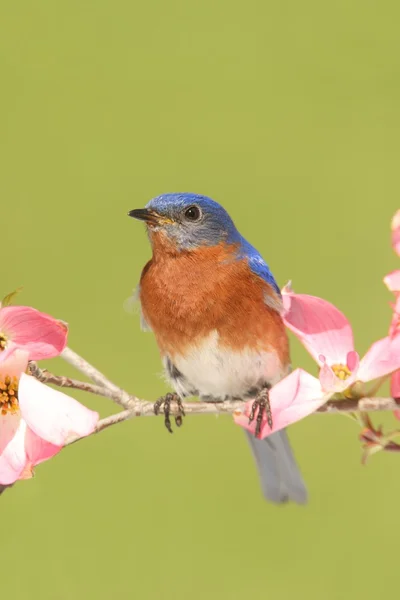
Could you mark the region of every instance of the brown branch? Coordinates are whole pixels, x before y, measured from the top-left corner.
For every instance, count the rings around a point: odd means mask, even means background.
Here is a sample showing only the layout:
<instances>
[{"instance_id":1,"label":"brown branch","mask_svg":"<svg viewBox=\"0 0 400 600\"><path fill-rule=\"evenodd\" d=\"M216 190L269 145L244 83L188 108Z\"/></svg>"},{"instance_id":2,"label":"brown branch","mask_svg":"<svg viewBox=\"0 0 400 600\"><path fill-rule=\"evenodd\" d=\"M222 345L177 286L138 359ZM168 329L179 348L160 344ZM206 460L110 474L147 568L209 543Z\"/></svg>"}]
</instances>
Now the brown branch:
<instances>
[{"instance_id":1,"label":"brown branch","mask_svg":"<svg viewBox=\"0 0 400 600\"><path fill-rule=\"evenodd\" d=\"M112 415L98 421L95 431L90 435L93 435L113 425L127 420L135 415L134 411L128 409ZM74 435L70 437L67 441L65 445L70 445L83 438Z\"/></svg>"},{"instance_id":2,"label":"brown branch","mask_svg":"<svg viewBox=\"0 0 400 600\"><path fill-rule=\"evenodd\" d=\"M86 382L54 374L44 369L40 369L35 362L29 362L31 374L42 382L62 387L80 390L108 398L122 406L125 410L107 417L99 421L95 430L92 435L101 431L113 425L135 417L154 416L154 403L140 399L120 388L110 381L101 373L80 356L66 347L61 356L95 383ZM337 401L330 400L315 412L321 413L335 413L393 411L400 408L400 401L392 398L384 398L367 397L360 399L348 399ZM183 407L186 414L224 414L243 413L244 401L211 402L185 402ZM65 445L69 445L82 438L72 435ZM170 412L173 417L178 414L176 405L172 403Z\"/></svg>"},{"instance_id":3,"label":"brown branch","mask_svg":"<svg viewBox=\"0 0 400 600\"><path fill-rule=\"evenodd\" d=\"M107 378L97 369L89 363L82 357L69 348L67 347L61 352L61 357L97 384L115 391L121 391L120 388L113 383Z\"/></svg>"},{"instance_id":4,"label":"brown branch","mask_svg":"<svg viewBox=\"0 0 400 600\"><path fill-rule=\"evenodd\" d=\"M125 411L111 415L99 421L94 433L97 433L110 426L136 417L155 416L153 402L141 400L123 390L117 391L103 386L56 375L38 367L36 363L30 361L30 370L32 375L44 383L49 383L57 386L80 390L108 398L125 407ZM358 400L347 399L339 401L329 401L318 409L316 413L337 413L360 412L393 411L400 408L400 401L390 398L382 398L366 397ZM187 402L182 404L186 414L224 414L243 413L244 401L226 401L224 402ZM68 441L66 445L72 444L81 438L73 435ZM176 405L171 404L171 416L178 414Z\"/></svg>"},{"instance_id":5,"label":"brown branch","mask_svg":"<svg viewBox=\"0 0 400 600\"><path fill-rule=\"evenodd\" d=\"M364 398L360 400L330 401L326 404L318 409L315 413L337 413L375 411L390 411L398 409L400 406L393 398ZM146 401L140 400L132 396L133 407L105 418L99 421L92 435L96 434L112 425L137 417L155 416L154 409L154 403ZM202 402L183 403L183 407L186 414L225 414L242 413L244 406L243 401L226 401L224 402L212 402L208 403ZM79 436L72 436L65 445L69 445L81 439ZM171 416L178 414L177 407L171 404L170 411Z\"/></svg>"},{"instance_id":6,"label":"brown branch","mask_svg":"<svg viewBox=\"0 0 400 600\"><path fill-rule=\"evenodd\" d=\"M118 386L111 381L97 369L82 357L69 348L67 346L61 354L62 358L90 379L96 384L104 389L106 389L113 393L113 396L104 393L98 394L108 397L125 408L130 408L131 404L131 396Z\"/></svg>"},{"instance_id":7,"label":"brown branch","mask_svg":"<svg viewBox=\"0 0 400 600\"><path fill-rule=\"evenodd\" d=\"M387 398L383 397L365 397L358 400L348 399L336 401L329 401L324 405L319 408L316 412L323 413L333 413L356 412L366 412L389 411L399 410L400 406L400 399Z\"/></svg>"},{"instance_id":8,"label":"brown branch","mask_svg":"<svg viewBox=\"0 0 400 600\"><path fill-rule=\"evenodd\" d=\"M85 382L67 377L54 374L45 369L40 369L34 361L30 361L29 366L31 374L37 379L43 383L47 383L62 387L71 388L91 393L100 396L106 397L125 408L132 408L132 400L139 400L121 389L118 389L115 385L115 390L101 385L93 384L89 382Z\"/></svg>"},{"instance_id":9,"label":"brown branch","mask_svg":"<svg viewBox=\"0 0 400 600\"><path fill-rule=\"evenodd\" d=\"M49 383L61 387L77 389L108 398L123 406L129 411L135 413L130 416L149 416L154 415L153 402L142 400L113 385L115 391L103 386L77 380L62 376L56 375L44 369L40 369L35 362L30 362L30 368L32 375L44 383ZM361 399L347 399L336 401L330 400L315 412L324 413L364 412L393 411L400 408L400 401L392 398L376 397L365 397ZM236 411L242 412L244 402L240 401L210 402L191 402L182 404L186 414L221 414L232 413ZM174 414L174 406L171 404L171 414Z\"/></svg>"}]
</instances>

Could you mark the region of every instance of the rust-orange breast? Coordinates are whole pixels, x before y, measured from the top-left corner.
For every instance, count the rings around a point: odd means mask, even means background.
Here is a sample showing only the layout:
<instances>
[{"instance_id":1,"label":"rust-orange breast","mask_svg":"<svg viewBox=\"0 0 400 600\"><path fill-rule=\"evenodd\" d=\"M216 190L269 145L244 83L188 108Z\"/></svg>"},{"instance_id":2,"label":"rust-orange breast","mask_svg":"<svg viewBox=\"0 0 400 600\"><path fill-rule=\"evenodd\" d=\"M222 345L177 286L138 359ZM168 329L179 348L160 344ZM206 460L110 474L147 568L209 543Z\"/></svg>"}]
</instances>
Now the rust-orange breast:
<instances>
[{"instance_id":1,"label":"rust-orange breast","mask_svg":"<svg viewBox=\"0 0 400 600\"><path fill-rule=\"evenodd\" d=\"M275 349L284 365L289 362L288 342L283 321L278 313L265 304L264 293L271 293L270 286L251 271L245 258L238 260L234 255L235 248L225 244L188 251L172 252L170 248L163 252L158 251L144 268L141 279L140 299L144 316L154 332L162 355L168 353L172 358L176 353L183 354L187 348L201 340L213 330L218 330L220 345L239 351L247 346L259 351Z\"/></svg>"}]
</instances>

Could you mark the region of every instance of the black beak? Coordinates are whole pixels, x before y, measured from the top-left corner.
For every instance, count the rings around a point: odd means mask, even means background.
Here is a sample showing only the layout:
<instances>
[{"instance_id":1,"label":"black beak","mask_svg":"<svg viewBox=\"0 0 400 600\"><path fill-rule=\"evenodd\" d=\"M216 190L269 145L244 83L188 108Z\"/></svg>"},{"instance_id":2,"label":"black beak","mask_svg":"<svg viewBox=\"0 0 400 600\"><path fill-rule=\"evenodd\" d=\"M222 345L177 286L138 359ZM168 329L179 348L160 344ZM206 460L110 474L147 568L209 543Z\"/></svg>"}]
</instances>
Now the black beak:
<instances>
[{"instance_id":1,"label":"black beak","mask_svg":"<svg viewBox=\"0 0 400 600\"><path fill-rule=\"evenodd\" d=\"M145 208L143 209L134 209L129 212L128 215L136 219L144 221L148 223L157 223L158 221L159 216L151 210Z\"/></svg>"}]
</instances>

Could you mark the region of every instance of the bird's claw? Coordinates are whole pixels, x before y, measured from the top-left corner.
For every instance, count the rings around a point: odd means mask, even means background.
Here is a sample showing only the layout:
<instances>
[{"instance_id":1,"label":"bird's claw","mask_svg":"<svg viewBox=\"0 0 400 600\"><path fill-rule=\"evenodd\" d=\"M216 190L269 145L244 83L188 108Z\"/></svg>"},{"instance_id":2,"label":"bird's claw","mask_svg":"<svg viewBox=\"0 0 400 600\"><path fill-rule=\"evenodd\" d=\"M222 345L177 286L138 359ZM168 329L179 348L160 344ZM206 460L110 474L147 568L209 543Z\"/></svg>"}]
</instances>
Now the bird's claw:
<instances>
[{"instance_id":1,"label":"bird's claw","mask_svg":"<svg viewBox=\"0 0 400 600\"><path fill-rule=\"evenodd\" d=\"M256 418L255 437L258 438L261 432L261 429L263 417L265 414L266 416L268 424L271 430L273 426L273 422L269 396L269 388L265 387L258 393L252 405L249 417L249 424ZM257 410L257 416L255 415Z\"/></svg>"},{"instance_id":2,"label":"bird's claw","mask_svg":"<svg viewBox=\"0 0 400 600\"><path fill-rule=\"evenodd\" d=\"M178 427L182 426L183 418L185 415L181 399L177 394L169 393L164 396L158 399L154 404L154 412L157 416L160 412L161 408L162 408L164 415L164 422L167 429L170 433L174 433L173 432L170 419L171 407L171 403L175 402L177 406L177 410L174 416L176 426Z\"/></svg>"}]
</instances>

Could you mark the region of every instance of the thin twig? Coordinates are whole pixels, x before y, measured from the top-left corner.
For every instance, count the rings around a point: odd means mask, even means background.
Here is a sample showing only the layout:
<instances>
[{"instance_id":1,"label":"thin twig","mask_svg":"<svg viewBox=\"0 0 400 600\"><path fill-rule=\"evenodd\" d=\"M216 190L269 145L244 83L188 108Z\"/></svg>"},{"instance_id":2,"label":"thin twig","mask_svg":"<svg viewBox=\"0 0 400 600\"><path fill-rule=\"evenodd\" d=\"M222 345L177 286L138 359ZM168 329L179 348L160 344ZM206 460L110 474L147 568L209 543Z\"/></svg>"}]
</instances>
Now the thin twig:
<instances>
[{"instance_id":1,"label":"thin twig","mask_svg":"<svg viewBox=\"0 0 400 600\"><path fill-rule=\"evenodd\" d=\"M54 374L45 369L40 369L34 361L30 361L29 366L31 374L41 382L55 385L61 387L71 388L91 393L100 396L106 397L125 408L131 408L133 401L138 401L138 399L124 391L117 388L115 391L110 388L88 382L85 382L67 377Z\"/></svg>"},{"instance_id":2,"label":"thin twig","mask_svg":"<svg viewBox=\"0 0 400 600\"><path fill-rule=\"evenodd\" d=\"M125 410L100 420L97 424L96 428L92 435L93 435L113 425L127 420L135 415L134 411L130 410ZM65 445L70 445L83 438L74 435L70 437L67 441Z\"/></svg>"},{"instance_id":3,"label":"thin twig","mask_svg":"<svg viewBox=\"0 0 400 600\"><path fill-rule=\"evenodd\" d=\"M391 411L399 408L399 404L392 398L364 398L360 400L346 400L342 402L338 401L334 402L330 401L315 412L319 413L341 413L363 411ZM99 421L95 430L92 435L97 433L110 426L136 417L155 416L154 409L154 403L146 401L140 400L132 396L133 407L105 418ZM183 407L186 414L224 414L243 413L244 405L243 401L209 402L211 403L199 402L183 403ZM77 436L72 436L65 445L69 445L81 439ZM178 408L174 405L170 405L171 415L178 415Z\"/></svg>"},{"instance_id":4,"label":"thin twig","mask_svg":"<svg viewBox=\"0 0 400 600\"><path fill-rule=\"evenodd\" d=\"M134 412L134 416L149 416L154 415L154 403L149 401L141 400L125 391L117 388L117 392L103 386L80 381L62 376L56 375L44 369L40 369L35 362L30 362L31 374L44 383L49 383L61 387L66 387L84 391L108 398ZM336 401L331 400L315 411L321 413L335 413L358 412L394 411L400 409L400 401L392 398L376 397L365 397L361 399L347 399ZM184 413L193 414L221 414L232 413L236 411L242 412L244 405L243 401L210 402L195 402L183 403ZM171 405L171 411L174 415L174 405Z\"/></svg>"},{"instance_id":5,"label":"thin twig","mask_svg":"<svg viewBox=\"0 0 400 600\"><path fill-rule=\"evenodd\" d=\"M117 394L118 400L116 400L116 396L112 397L108 396L115 402L128 409L131 405L131 401L132 397L126 392L107 378L97 369L82 357L68 347L66 347L61 354L61 357L65 359L70 364L98 385L110 390L116 394Z\"/></svg>"},{"instance_id":6,"label":"thin twig","mask_svg":"<svg viewBox=\"0 0 400 600\"><path fill-rule=\"evenodd\" d=\"M120 388L103 375L101 372L88 362L82 357L72 350L67 347L61 352L61 357L94 382L99 385L106 387L115 391L120 391Z\"/></svg>"},{"instance_id":7,"label":"thin twig","mask_svg":"<svg viewBox=\"0 0 400 600\"><path fill-rule=\"evenodd\" d=\"M155 415L153 402L141 400L115 385L93 366L84 359L67 347L62 354L63 358L95 383L90 383L54 374L44 369L40 369L34 361L30 362L30 368L31 374L42 382L87 392L108 398L122 406L125 410L107 417L99 421L95 430L92 435L101 431L113 425L135 417ZM384 398L366 397L361 399L346 399L338 401L329 400L326 404L320 407L316 412L323 413L372 412L379 411L393 411L400 408L400 402L392 398ZM244 401L211 402L191 402L182 404L186 414L243 414L245 405ZM71 436L66 445L69 445L79 440L79 436ZM173 404L171 408L171 415L178 415L178 408Z\"/></svg>"},{"instance_id":8,"label":"thin twig","mask_svg":"<svg viewBox=\"0 0 400 600\"><path fill-rule=\"evenodd\" d=\"M329 401L324 405L319 408L316 412L321 413L334 413L357 412L366 412L389 411L399 410L400 406L400 401L392 398L378 397L365 397L358 400L348 399L336 401Z\"/></svg>"}]
</instances>

